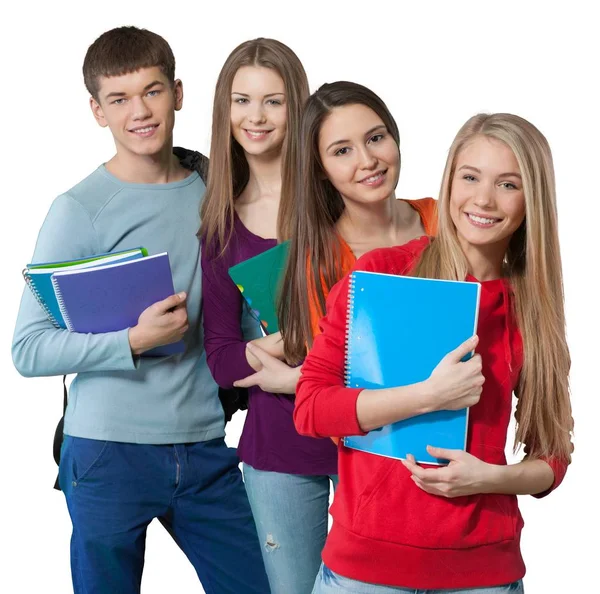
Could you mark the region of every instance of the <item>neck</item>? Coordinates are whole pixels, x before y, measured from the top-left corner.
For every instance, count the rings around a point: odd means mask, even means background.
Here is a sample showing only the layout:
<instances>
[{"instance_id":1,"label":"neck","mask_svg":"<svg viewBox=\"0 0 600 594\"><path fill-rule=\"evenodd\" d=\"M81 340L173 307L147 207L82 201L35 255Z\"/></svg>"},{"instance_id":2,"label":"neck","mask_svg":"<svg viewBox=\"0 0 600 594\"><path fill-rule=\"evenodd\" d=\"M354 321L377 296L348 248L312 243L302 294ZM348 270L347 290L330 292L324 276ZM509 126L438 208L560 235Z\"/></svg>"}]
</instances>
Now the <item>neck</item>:
<instances>
[{"instance_id":1,"label":"neck","mask_svg":"<svg viewBox=\"0 0 600 594\"><path fill-rule=\"evenodd\" d=\"M497 279L503 277L503 266L504 258L508 246L508 242L501 244L493 244L480 246L467 243L459 237L460 244L467 260L470 274L480 281L487 281Z\"/></svg>"},{"instance_id":2,"label":"neck","mask_svg":"<svg viewBox=\"0 0 600 594\"><path fill-rule=\"evenodd\" d=\"M159 153L151 155L137 155L125 150L117 150L117 154L105 165L107 170L113 175L122 181L129 183L152 184L162 184L182 180L190 173L183 168L173 153L171 144L167 144Z\"/></svg>"},{"instance_id":3,"label":"neck","mask_svg":"<svg viewBox=\"0 0 600 594\"><path fill-rule=\"evenodd\" d=\"M272 197L278 200L280 199L282 181L281 170L282 163L281 152L275 156L267 155L252 155L246 154L246 158L249 166L249 181L243 193L251 197Z\"/></svg>"},{"instance_id":4,"label":"neck","mask_svg":"<svg viewBox=\"0 0 600 594\"><path fill-rule=\"evenodd\" d=\"M336 225L337 229L344 238L351 237L358 239L370 237L376 234L389 234L390 239L394 239L398 228L402 227L406 213L398 204L393 193L389 198L378 203L367 203L363 204L349 201L345 201L345 208Z\"/></svg>"}]
</instances>

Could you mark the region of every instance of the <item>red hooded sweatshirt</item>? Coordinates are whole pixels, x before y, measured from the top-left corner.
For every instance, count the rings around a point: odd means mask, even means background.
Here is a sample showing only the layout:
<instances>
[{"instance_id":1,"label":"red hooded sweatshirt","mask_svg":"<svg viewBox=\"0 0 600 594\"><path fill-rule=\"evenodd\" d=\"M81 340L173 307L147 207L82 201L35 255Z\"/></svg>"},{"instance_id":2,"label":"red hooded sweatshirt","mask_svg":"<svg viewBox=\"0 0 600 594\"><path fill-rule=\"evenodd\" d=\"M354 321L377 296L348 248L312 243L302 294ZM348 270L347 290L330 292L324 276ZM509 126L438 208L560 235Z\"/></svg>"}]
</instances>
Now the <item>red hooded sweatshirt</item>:
<instances>
[{"instance_id":1,"label":"red hooded sweatshirt","mask_svg":"<svg viewBox=\"0 0 600 594\"><path fill-rule=\"evenodd\" d=\"M400 461L349 449L339 444L339 480L331 510L334 521L323 552L324 565L343 576L370 583L418 589L471 588L507 584L522 578L526 570L520 552L520 534L523 524L515 495L485 494L448 498L427 494L412 482L409 472ZM517 384L522 363L522 341L510 304L510 287L504 279L481 282L477 353L481 353L485 382L480 401L470 409L467 451L485 462L506 465L504 452L511 413L512 394ZM327 302L327 315L321 322L322 330L302 367L302 373L297 389L294 419L297 430L302 434L316 437L362 435L356 412L356 401L361 389L344 388L344 369L348 276L333 287ZM393 274L409 274L430 239L424 237L403 246L372 251L358 260L354 269ZM566 471L566 464L554 459L545 459L554 471L554 484L541 497L559 485ZM478 282L472 276L467 281Z\"/></svg>"}]
</instances>

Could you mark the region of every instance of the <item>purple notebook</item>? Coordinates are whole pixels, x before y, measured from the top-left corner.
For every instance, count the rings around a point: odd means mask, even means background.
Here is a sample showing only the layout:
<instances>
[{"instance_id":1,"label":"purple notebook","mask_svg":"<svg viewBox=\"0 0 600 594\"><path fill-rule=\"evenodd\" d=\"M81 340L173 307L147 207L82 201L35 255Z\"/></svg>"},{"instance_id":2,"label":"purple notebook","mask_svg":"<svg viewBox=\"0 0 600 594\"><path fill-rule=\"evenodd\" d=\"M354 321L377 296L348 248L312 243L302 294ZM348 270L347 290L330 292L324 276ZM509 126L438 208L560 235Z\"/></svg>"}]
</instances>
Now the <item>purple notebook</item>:
<instances>
[{"instance_id":1,"label":"purple notebook","mask_svg":"<svg viewBox=\"0 0 600 594\"><path fill-rule=\"evenodd\" d=\"M122 330L136 325L140 314L152 304L174 294L174 289L169 260L167 252L130 261L91 268L78 270L55 272L51 277L60 310L69 331L81 333L102 333ZM143 354L146 356L166 356L183 352L185 347L183 340L173 344L158 347Z\"/></svg>"}]
</instances>

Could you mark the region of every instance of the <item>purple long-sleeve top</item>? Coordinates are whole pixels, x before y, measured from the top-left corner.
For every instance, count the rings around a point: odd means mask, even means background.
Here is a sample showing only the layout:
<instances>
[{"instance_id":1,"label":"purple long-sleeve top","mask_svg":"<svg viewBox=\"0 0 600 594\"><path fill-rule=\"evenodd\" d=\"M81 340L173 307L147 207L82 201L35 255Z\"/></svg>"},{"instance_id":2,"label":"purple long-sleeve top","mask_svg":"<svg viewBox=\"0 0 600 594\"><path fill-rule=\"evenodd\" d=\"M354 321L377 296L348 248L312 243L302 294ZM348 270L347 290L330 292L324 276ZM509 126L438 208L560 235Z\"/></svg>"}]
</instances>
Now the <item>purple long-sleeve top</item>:
<instances>
[{"instance_id":1,"label":"purple long-sleeve top","mask_svg":"<svg viewBox=\"0 0 600 594\"><path fill-rule=\"evenodd\" d=\"M250 232L236 214L232 238L226 250L220 257L214 246L202 246L202 292L204 327L204 345L207 356L208 365L215 380L222 388L231 388L234 381L244 378L254 373L253 368L248 364L245 353L248 335L242 330L243 302L241 294L227 272L230 267L276 246L276 240L262 238ZM238 448L238 455L242 461L257 469L292 474L317 475L332 475L337 473L337 450L331 439L320 439L302 436L297 433L293 423L294 395L268 393L255 386L249 389L248 410ZM254 336L260 336L257 321Z\"/></svg>"}]
</instances>

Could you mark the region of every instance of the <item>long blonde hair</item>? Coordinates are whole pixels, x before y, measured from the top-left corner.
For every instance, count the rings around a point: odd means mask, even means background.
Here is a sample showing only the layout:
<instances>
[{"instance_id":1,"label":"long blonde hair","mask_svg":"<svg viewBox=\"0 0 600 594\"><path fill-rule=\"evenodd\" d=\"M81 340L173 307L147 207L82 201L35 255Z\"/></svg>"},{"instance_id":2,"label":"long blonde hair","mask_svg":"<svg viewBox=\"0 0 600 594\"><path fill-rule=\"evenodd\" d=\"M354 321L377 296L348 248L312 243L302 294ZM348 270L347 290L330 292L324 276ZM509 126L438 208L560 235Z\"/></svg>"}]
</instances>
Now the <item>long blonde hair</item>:
<instances>
[{"instance_id":1,"label":"long blonde hair","mask_svg":"<svg viewBox=\"0 0 600 594\"><path fill-rule=\"evenodd\" d=\"M231 136L231 94L233 79L240 68L246 66L258 66L275 70L283 80L286 94L287 123L282 158L282 191L278 217L278 239L289 238L293 196L285 190L295 185L288 178L293 177L297 161L298 127L303 105L309 94L308 80L302 64L294 52L284 44L274 39L258 38L243 43L234 49L225 62L217 80L214 98L210 157L207 188L201 209L201 225L198 234L209 247L215 237L218 243L218 253L222 253L226 248L232 233L234 220L234 201L242 192L249 180L249 167L242 147Z\"/></svg>"},{"instance_id":2,"label":"long blonde hair","mask_svg":"<svg viewBox=\"0 0 600 594\"><path fill-rule=\"evenodd\" d=\"M564 298L561 260L559 244L554 171L551 151L546 139L539 130L523 118L510 114L479 114L469 119L458 133L450 149L442 180L439 203L439 229L437 237L425 251L414 272L415 276L463 280L467 273L467 261L461 248L449 209L450 194L458 155L476 136L483 136L501 141L513 151L520 169L525 200L525 221L512 237L504 261L505 275L510 281L514 294L514 311L523 340L524 360L516 393L518 397L515 449L523 443L528 457L555 456L570 462L572 421L568 379L570 367L570 357L565 334Z\"/></svg>"}]
</instances>

